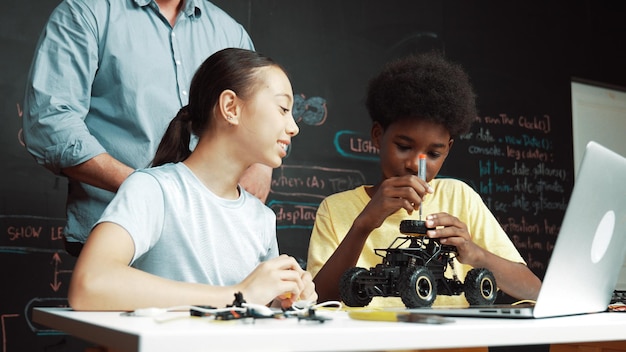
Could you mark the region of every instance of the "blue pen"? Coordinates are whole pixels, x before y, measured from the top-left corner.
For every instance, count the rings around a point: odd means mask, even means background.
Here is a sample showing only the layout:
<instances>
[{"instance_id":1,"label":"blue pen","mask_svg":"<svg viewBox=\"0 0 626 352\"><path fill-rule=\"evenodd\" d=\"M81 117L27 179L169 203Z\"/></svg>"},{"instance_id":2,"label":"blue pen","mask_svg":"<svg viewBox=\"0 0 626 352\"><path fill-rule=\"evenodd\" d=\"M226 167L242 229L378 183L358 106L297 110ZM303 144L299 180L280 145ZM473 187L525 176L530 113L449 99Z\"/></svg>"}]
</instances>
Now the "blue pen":
<instances>
[{"instance_id":1,"label":"blue pen","mask_svg":"<svg viewBox=\"0 0 626 352\"><path fill-rule=\"evenodd\" d=\"M418 177L423 180L426 181L426 155L424 154L419 154L418 159L419 160L418 165ZM420 203L419 212L419 220L423 219L422 218L422 207Z\"/></svg>"}]
</instances>

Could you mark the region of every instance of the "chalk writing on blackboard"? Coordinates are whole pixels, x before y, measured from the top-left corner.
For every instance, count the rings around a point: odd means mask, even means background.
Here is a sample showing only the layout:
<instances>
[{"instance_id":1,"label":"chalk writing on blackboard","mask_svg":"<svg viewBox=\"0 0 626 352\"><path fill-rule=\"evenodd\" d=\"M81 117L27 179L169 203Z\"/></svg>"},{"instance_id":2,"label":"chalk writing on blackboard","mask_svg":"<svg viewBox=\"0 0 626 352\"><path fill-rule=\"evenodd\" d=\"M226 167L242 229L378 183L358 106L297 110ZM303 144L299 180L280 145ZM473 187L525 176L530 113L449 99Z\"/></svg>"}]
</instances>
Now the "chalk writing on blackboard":
<instances>
[{"instance_id":1,"label":"chalk writing on blackboard","mask_svg":"<svg viewBox=\"0 0 626 352\"><path fill-rule=\"evenodd\" d=\"M24 310L27 324L32 332L40 336L59 335L65 334L57 330L53 330L35 323L31 320L32 314L32 309L38 307L67 307L69 306L68 302L66 298L50 297L34 297L26 303Z\"/></svg>"},{"instance_id":2,"label":"chalk writing on blackboard","mask_svg":"<svg viewBox=\"0 0 626 352\"><path fill-rule=\"evenodd\" d=\"M21 127L18 132L17 138L20 144L24 147L25 147L25 143L23 137L23 130ZM19 118L21 119L23 116L23 111L21 107L19 102L16 104L18 117Z\"/></svg>"},{"instance_id":3,"label":"chalk writing on blackboard","mask_svg":"<svg viewBox=\"0 0 626 352\"><path fill-rule=\"evenodd\" d=\"M334 145L338 153L342 156L349 159L356 159L370 161L379 161L379 149L375 147L369 135L365 135L360 132L348 130L343 130L336 133L334 139Z\"/></svg>"},{"instance_id":4,"label":"chalk writing on blackboard","mask_svg":"<svg viewBox=\"0 0 626 352\"><path fill-rule=\"evenodd\" d=\"M282 165L274 171L271 188L271 193L277 195L303 197L310 197L320 199L324 199L327 195L354 188L364 183L365 179L364 175L358 170L334 168L317 166L289 165Z\"/></svg>"},{"instance_id":5,"label":"chalk writing on blackboard","mask_svg":"<svg viewBox=\"0 0 626 352\"><path fill-rule=\"evenodd\" d=\"M69 279L73 271L69 269L63 269L62 262L61 258L58 252L53 254L52 258L53 268L53 279L50 285L51 289L55 292L59 291L63 283L61 276L65 276Z\"/></svg>"},{"instance_id":6,"label":"chalk writing on blackboard","mask_svg":"<svg viewBox=\"0 0 626 352\"><path fill-rule=\"evenodd\" d=\"M516 247L524 257L529 267L541 271L545 270L546 259L552 251L560 225L560 221L568 203L569 190L566 186L571 174L565 163L555 155L554 128L550 115L542 114L514 115L503 113L492 116L477 117L470 132L459 137L454 148L462 148L474 165L472 167L478 174L471 178L477 191L491 210Z\"/></svg>"},{"instance_id":7,"label":"chalk writing on blackboard","mask_svg":"<svg viewBox=\"0 0 626 352\"><path fill-rule=\"evenodd\" d=\"M8 341L7 341L10 335L6 334L8 320L9 321L14 319L11 318L17 318L21 315L18 314L10 313L6 313L4 314L0 314L0 323L2 335L2 345L3 347L2 352L6 351L6 346Z\"/></svg>"},{"instance_id":8,"label":"chalk writing on blackboard","mask_svg":"<svg viewBox=\"0 0 626 352\"><path fill-rule=\"evenodd\" d=\"M319 203L307 203L271 200L273 201L268 202L268 206L276 213L277 229L300 228L309 229L313 227L316 213Z\"/></svg>"},{"instance_id":9,"label":"chalk writing on blackboard","mask_svg":"<svg viewBox=\"0 0 626 352\"><path fill-rule=\"evenodd\" d=\"M25 215L0 215L0 251L2 251L3 245L8 245L8 250L12 247L17 248L21 247L30 248L50 249L58 246L53 246L50 244L57 243L61 244L63 240L63 230L65 223L65 219L61 218L56 218Z\"/></svg>"},{"instance_id":10,"label":"chalk writing on blackboard","mask_svg":"<svg viewBox=\"0 0 626 352\"><path fill-rule=\"evenodd\" d=\"M309 229L313 227L316 212L320 201L328 195L355 188L365 183L365 176L359 170L322 167L318 166L284 165L274 171L271 189L272 196L279 199L272 200L267 204L275 213L277 217L277 229L296 228Z\"/></svg>"},{"instance_id":11,"label":"chalk writing on blackboard","mask_svg":"<svg viewBox=\"0 0 626 352\"><path fill-rule=\"evenodd\" d=\"M303 94L296 94L294 98L293 115L296 123L302 122L308 125L315 126L321 125L326 121L327 115L327 108L326 99L319 97L314 97L308 98Z\"/></svg>"}]
</instances>

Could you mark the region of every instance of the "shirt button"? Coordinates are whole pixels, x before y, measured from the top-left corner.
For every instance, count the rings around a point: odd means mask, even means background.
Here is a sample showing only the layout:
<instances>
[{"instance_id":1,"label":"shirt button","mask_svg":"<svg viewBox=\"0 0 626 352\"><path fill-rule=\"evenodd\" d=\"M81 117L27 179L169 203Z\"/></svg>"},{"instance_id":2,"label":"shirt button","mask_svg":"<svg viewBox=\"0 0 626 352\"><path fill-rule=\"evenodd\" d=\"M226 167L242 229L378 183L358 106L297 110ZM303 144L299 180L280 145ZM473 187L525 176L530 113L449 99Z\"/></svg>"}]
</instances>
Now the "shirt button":
<instances>
[{"instance_id":1,"label":"shirt button","mask_svg":"<svg viewBox=\"0 0 626 352\"><path fill-rule=\"evenodd\" d=\"M185 90L184 90L180 93L182 93L182 95L186 96L187 95L187 91Z\"/></svg>"}]
</instances>

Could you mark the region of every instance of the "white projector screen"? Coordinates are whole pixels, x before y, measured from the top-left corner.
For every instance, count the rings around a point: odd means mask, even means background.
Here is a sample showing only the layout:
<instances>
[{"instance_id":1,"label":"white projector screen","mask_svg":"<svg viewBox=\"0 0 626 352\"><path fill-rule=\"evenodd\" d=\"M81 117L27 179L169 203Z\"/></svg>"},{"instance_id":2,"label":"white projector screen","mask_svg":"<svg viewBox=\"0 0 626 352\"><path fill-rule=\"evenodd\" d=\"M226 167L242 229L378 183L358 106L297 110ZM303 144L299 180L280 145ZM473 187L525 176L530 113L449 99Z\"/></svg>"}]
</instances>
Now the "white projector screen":
<instances>
[{"instance_id":1,"label":"white projector screen","mask_svg":"<svg viewBox=\"0 0 626 352\"><path fill-rule=\"evenodd\" d=\"M576 176L587 142L593 140L626 157L626 88L606 85L599 83L574 79L571 83L572 105L573 151L574 161L574 171ZM626 290L626 261L623 265L616 287L617 290Z\"/></svg>"}]
</instances>

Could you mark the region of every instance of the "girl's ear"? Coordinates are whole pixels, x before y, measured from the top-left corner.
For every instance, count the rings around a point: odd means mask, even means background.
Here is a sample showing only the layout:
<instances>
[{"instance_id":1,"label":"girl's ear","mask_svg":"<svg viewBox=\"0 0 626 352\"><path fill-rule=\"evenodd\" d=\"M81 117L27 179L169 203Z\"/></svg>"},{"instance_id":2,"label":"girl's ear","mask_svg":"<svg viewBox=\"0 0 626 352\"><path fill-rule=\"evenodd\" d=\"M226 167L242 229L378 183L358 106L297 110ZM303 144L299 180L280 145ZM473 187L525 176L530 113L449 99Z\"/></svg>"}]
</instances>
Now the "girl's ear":
<instances>
[{"instance_id":1,"label":"girl's ear","mask_svg":"<svg viewBox=\"0 0 626 352\"><path fill-rule=\"evenodd\" d=\"M218 105L220 113L218 117L225 119L230 125L237 125L239 124L241 109L240 105L240 101L235 92L231 90L224 90L220 95Z\"/></svg>"},{"instance_id":2,"label":"girl's ear","mask_svg":"<svg viewBox=\"0 0 626 352\"><path fill-rule=\"evenodd\" d=\"M375 147L379 149L380 149L382 137L384 133L384 130L381 124L375 121L371 129L371 135L372 141Z\"/></svg>"}]
</instances>

